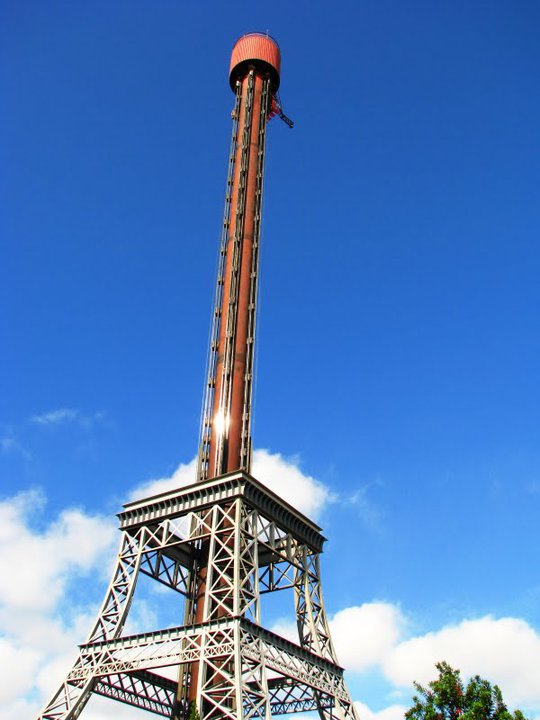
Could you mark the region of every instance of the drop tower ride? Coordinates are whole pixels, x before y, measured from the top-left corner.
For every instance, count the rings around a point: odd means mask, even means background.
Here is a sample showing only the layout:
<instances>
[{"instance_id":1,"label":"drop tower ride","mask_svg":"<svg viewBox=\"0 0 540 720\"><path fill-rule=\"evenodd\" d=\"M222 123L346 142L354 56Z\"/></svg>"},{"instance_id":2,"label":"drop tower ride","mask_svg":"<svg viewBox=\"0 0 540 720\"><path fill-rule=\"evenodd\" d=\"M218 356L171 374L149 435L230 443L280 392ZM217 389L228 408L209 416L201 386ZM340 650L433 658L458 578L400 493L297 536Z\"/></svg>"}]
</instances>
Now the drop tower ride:
<instances>
[{"instance_id":1,"label":"drop tower ride","mask_svg":"<svg viewBox=\"0 0 540 720\"><path fill-rule=\"evenodd\" d=\"M224 215L220 247L196 483L127 504L119 515L122 534L117 565L96 622L71 671L40 716L38 720L75 720L93 693L175 720L199 717L203 720L244 720L317 710L322 720L358 720L332 646L322 595L319 561L324 539L318 526L250 475L252 448L250 431L266 122L277 114L292 128L292 122L283 114L278 95L281 62L279 46L268 34L252 33L242 36L233 47L229 80L235 96ZM183 599L183 625L126 637L123 631L140 575L146 575L170 589L171 600ZM296 644L264 628L261 613L264 595L286 589L292 592L299 638Z\"/></svg>"},{"instance_id":2,"label":"drop tower ride","mask_svg":"<svg viewBox=\"0 0 540 720\"><path fill-rule=\"evenodd\" d=\"M202 431L198 476L202 480L236 470L250 471L251 447L250 429L261 215L266 128L269 115L276 106L280 77L280 52L278 46L269 36L252 33L241 38L233 48L229 77L235 100L225 204L209 355L208 377L203 408Z\"/></svg>"}]
</instances>

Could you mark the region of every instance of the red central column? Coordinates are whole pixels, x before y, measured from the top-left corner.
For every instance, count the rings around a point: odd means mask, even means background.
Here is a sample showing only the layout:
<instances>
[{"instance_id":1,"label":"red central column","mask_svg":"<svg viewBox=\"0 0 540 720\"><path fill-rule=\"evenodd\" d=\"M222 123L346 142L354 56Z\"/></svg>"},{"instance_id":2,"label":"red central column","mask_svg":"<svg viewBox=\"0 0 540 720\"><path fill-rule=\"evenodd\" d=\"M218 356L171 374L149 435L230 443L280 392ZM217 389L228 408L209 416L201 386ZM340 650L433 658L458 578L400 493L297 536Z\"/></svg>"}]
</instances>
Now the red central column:
<instances>
[{"instance_id":1,"label":"red central column","mask_svg":"<svg viewBox=\"0 0 540 720\"><path fill-rule=\"evenodd\" d=\"M253 238L255 194L262 80L259 74L253 76L253 104L250 134L250 148L247 172L243 227L238 227L239 218L237 212L233 212L228 243L224 290L224 296L216 372L216 382L213 411L214 423L212 429L209 464L209 478L241 468L240 456L243 408L245 388L247 336L248 330L248 311L253 250ZM237 231L241 236L241 254L237 305L236 309L230 308L230 297L233 268L233 245ZM226 321L235 311L236 323L234 342L234 354L229 388L225 388L224 367L227 333L233 332ZM238 208L238 184L241 167L242 146L237 147L235 182L233 188L233 208ZM245 102L241 103L239 129L240 137L245 131ZM224 447L222 461L218 460L217 446L222 434ZM246 76L242 82L242 99L246 95L248 80Z\"/></svg>"},{"instance_id":2,"label":"red central column","mask_svg":"<svg viewBox=\"0 0 540 720\"><path fill-rule=\"evenodd\" d=\"M213 338L215 358L209 383L210 401L207 405L201 454L205 457L199 479L211 478L236 470L249 471L251 456L250 423L251 415L251 393L258 265L258 251L266 122L272 106L272 99L279 87L280 51L274 40L267 35L253 33L241 37L233 48L230 71L230 84L237 97L235 110L237 123L232 186L228 188L230 202L224 269L217 281L222 284L220 305L216 309L220 332Z\"/></svg>"},{"instance_id":3,"label":"red central column","mask_svg":"<svg viewBox=\"0 0 540 720\"><path fill-rule=\"evenodd\" d=\"M272 106L272 100L279 86L280 52L277 43L266 34L252 33L239 38L233 49L230 68L230 85L237 99L233 116L233 155L227 191L231 195L226 200L226 242L222 242L221 252L225 254L224 262L219 271L214 322L210 352L210 374L208 380L199 467L199 480L210 479L235 470L249 471L251 458L250 419L258 270L258 256L266 123ZM197 624L225 615L223 608L212 606L212 596L207 585L208 576L207 567L201 560L196 577L196 591L188 621ZM188 676L180 676L179 698L198 704L198 695L201 667L194 661L188 671ZM203 557L209 552L204 544L201 553ZM209 681L219 682L219 674Z\"/></svg>"}]
</instances>

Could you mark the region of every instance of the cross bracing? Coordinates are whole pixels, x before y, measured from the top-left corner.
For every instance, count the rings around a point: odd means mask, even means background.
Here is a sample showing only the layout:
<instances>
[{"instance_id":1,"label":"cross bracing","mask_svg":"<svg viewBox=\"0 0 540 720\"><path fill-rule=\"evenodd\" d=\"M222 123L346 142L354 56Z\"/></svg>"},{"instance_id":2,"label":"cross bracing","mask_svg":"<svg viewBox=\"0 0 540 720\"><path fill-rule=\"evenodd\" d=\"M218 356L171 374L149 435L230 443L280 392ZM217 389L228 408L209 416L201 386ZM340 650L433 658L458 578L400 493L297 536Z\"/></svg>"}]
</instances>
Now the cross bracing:
<instances>
[{"instance_id":1,"label":"cross bracing","mask_svg":"<svg viewBox=\"0 0 540 720\"><path fill-rule=\"evenodd\" d=\"M174 707L177 690L177 683L162 676L146 671L132 673L120 673L103 676L97 679L94 686L93 692L155 714L170 718Z\"/></svg>"},{"instance_id":2,"label":"cross bracing","mask_svg":"<svg viewBox=\"0 0 540 720\"><path fill-rule=\"evenodd\" d=\"M136 673L122 673L101 677L96 682L93 692L155 714L170 718L174 708L177 691L177 682L144 670ZM275 677L268 680L269 703L272 715L280 715L310 711L315 711L320 707L331 710L334 706L333 696L314 691L310 686L291 681L289 678Z\"/></svg>"},{"instance_id":3,"label":"cross bracing","mask_svg":"<svg viewBox=\"0 0 540 720\"><path fill-rule=\"evenodd\" d=\"M274 715L317 709L322 719L355 720L355 714L331 640L322 595L319 556L324 539L316 525L245 473L236 473L127 505L120 515L122 535L118 560L98 618L71 671L43 713L39 720L72 720L79 716L92 692L165 717L184 718L187 708L177 683L161 676L164 667L181 666L181 685L196 687L201 720L268 718ZM184 599L186 620L182 626L127 636L122 633L140 573L173 589ZM288 588L292 589L300 643L293 643L261 627L261 595ZM204 623L194 623L190 611L197 595L204 603Z\"/></svg>"}]
</instances>

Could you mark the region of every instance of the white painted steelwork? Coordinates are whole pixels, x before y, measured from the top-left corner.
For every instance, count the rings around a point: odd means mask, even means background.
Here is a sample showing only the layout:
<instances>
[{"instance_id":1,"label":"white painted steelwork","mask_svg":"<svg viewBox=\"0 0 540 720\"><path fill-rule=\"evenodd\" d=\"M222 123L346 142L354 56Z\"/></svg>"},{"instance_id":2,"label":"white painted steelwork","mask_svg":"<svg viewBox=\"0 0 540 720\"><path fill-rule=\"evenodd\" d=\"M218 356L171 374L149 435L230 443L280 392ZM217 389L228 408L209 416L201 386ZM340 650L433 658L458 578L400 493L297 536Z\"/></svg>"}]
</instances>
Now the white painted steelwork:
<instances>
[{"instance_id":1,"label":"white painted steelwork","mask_svg":"<svg viewBox=\"0 0 540 720\"><path fill-rule=\"evenodd\" d=\"M177 683L154 671L169 666L185 666L187 682L191 677L190 668L196 663L198 708L202 720L266 718L280 714L317 709L322 719L357 720L330 638L321 589L319 557L324 541L319 527L248 474L237 472L126 505L120 516L122 536L117 565L98 618L71 671L38 720L72 720L78 717L93 692L166 717L184 717L188 708L178 706ZM130 636L122 634L140 572L165 585L183 597L186 609L193 604L194 597L202 592L205 622ZM295 644L261 627L261 595L288 588L293 589L300 642Z\"/></svg>"}]
</instances>

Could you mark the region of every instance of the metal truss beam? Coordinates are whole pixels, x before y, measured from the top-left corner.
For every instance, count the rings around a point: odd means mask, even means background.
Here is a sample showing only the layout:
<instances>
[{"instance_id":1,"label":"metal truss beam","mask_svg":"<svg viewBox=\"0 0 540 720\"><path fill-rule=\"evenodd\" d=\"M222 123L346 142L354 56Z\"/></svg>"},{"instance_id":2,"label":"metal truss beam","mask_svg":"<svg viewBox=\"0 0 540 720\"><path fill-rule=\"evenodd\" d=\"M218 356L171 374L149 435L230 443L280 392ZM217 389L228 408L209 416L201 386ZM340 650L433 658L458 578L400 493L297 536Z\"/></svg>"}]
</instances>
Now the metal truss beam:
<instances>
[{"instance_id":1,"label":"metal truss beam","mask_svg":"<svg viewBox=\"0 0 540 720\"><path fill-rule=\"evenodd\" d=\"M137 708L170 718L172 714L175 702L177 687L177 683L171 680L147 671L141 671L132 674L122 673L105 676L97 680L93 690L94 693L128 704Z\"/></svg>"},{"instance_id":2,"label":"metal truss beam","mask_svg":"<svg viewBox=\"0 0 540 720\"><path fill-rule=\"evenodd\" d=\"M310 711L316 711L322 708L327 709L332 709L335 705L333 697L319 692L315 692L310 686L292 682L290 679L281 677L272 679L268 681L269 696L269 701L272 715L278 715Z\"/></svg>"},{"instance_id":3,"label":"metal truss beam","mask_svg":"<svg viewBox=\"0 0 540 720\"><path fill-rule=\"evenodd\" d=\"M92 678L134 672L142 669L163 667L176 664L194 662L198 660L203 642L207 657L233 656L235 649L234 628L240 624L240 651L243 656L257 662L264 661L266 667L294 680L324 693L341 696L342 669L293 643L246 620L221 621L191 628L181 627L136 635L109 641L81 646L81 663L68 674L68 683Z\"/></svg>"},{"instance_id":4,"label":"metal truss beam","mask_svg":"<svg viewBox=\"0 0 540 720\"><path fill-rule=\"evenodd\" d=\"M321 720L357 720L332 644L323 601L318 551L324 540L317 527L248 475L235 473L129 505L121 516L123 531L117 565L98 618L71 671L39 718L43 720L77 720L92 692L105 696L164 717L183 718L189 697L195 696L202 720L269 720L274 715L317 709ZM141 573L184 595L184 626L130 636L121 635ZM300 644L294 644L260 626L261 594L293 587ZM168 666L182 666L180 687L152 671ZM196 598L203 602L203 622L196 623L192 611Z\"/></svg>"}]
</instances>

